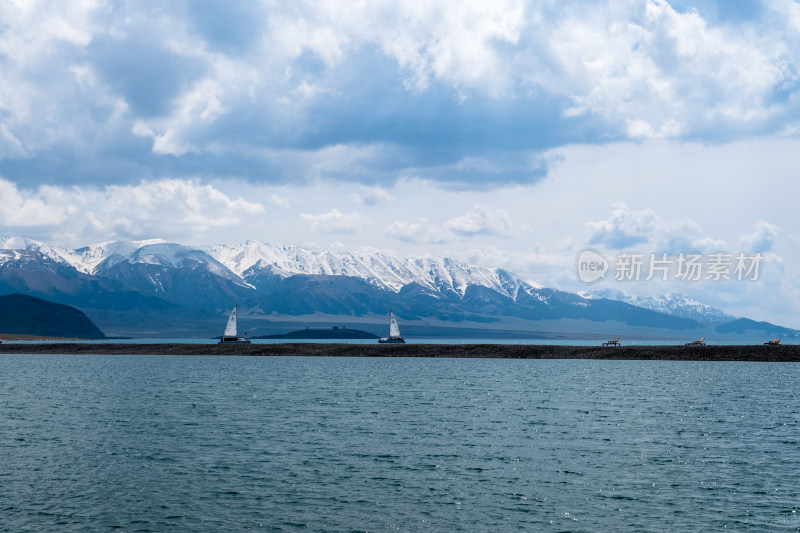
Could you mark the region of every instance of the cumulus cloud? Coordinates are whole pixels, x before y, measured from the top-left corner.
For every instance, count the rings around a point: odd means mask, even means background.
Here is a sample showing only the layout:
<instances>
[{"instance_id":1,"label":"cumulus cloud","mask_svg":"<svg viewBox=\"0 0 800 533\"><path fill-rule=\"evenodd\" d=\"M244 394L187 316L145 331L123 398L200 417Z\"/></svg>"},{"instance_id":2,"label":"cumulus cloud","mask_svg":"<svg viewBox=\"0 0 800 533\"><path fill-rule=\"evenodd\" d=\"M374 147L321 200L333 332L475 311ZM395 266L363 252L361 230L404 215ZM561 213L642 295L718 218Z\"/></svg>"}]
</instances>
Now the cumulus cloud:
<instances>
[{"instance_id":1,"label":"cumulus cloud","mask_svg":"<svg viewBox=\"0 0 800 533\"><path fill-rule=\"evenodd\" d=\"M453 236L441 227L431 223L426 219L422 219L416 222L400 221L396 221L390 224L386 229L387 235L398 240L407 242L439 244L446 242Z\"/></svg>"},{"instance_id":2,"label":"cumulus cloud","mask_svg":"<svg viewBox=\"0 0 800 533\"><path fill-rule=\"evenodd\" d=\"M427 218L416 222L396 221L389 225L386 230L387 235L402 241L428 243L443 243L462 237L473 237L479 235L506 235L511 229L513 225L507 212L501 209L492 209L483 205L475 205L473 209L461 215L454 217L439 225L431 223Z\"/></svg>"},{"instance_id":3,"label":"cumulus cloud","mask_svg":"<svg viewBox=\"0 0 800 533\"><path fill-rule=\"evenodd\" d=\"M240 198L232 198L220 190L195 180L166 180L128 185L113 185L101 189L91 188L43 186L37 189L20 189L13 183L0 179L0 225L39 235L44 230L67 241L74 241L76 235L84 245L87 239L107 240L116 239L168 238L197 236L213 228L240 226L245 223L247 218L263 214L265 210L261 204Z\"/></svg>"},{"instance_id":4,"label":"cumulus cloud","mask_svg":"<svg viewBox=\"0 0 800 533\"><path fill-rule=\"evenodd\" d=\"M600 245L615 249L633 248L648 243L654 251L672 253L705 251L726 248L725 242L706 235L697 223L689 219L665 219L650 209L634 210L624 203L619 202L612 205L611 213L608 219L588 222L586 226L591 233L589 243L595 245Z\"/></svg>"},{"instance_id":5,"label":"cumulus cloud","mask_svg":"<svg viewBox=\"0 0 800 533\"><path fill-rule=\"evenodd\" d=\"M342 7L336 0L268 4L160 3L157 9L147 3L58 2L44 1L0 4L2 76L0 80L0 169L9 180L45 180L51 175L63 180L103 182L110 178L131 183L152 175L195 176L200 170L258 181L323 177L376 183L410 173L438 181L484 183L490 175L495 183L531 181L541 177L542 166L532 161L538 153L561 143L660 138L717 140L756 133L797 131L800 30L796 6L785 2L769 2L753 17L732 22L713 17L712 9L677 9L668 1L562 2L447 0L440 2L379 0ZM373 150L373 155L348 164L346 154Z\"/></svg>"},{"instance_id":6,"label":"cumulus cloud","mask_svg":"<svg viewBox=\"0 0 800 533\"><path fill-rule=\"evenodd\" d=\"M361 187L361 192L352 195L353 199L364 205L371 206L377 205L384 202L390 202L395 200L395 197L384 188L377 186L370 187Z\"/></svg>"},{"instance_id":7,"label":"cumulus cloud","mask_svg":"<svg viewBox=\"0 0 800 533\"><path fill-rule=\"evenodd\" d=\"M741 237L740 243L744 250L752 252L768 252L772 249L775 239L779 232L779 228L773 224L763 220L756 221L754 232Z\"/></svg>"},{"instance_id":8,"label":"cumulus cloud","mask_svg":"<svg viewBox=\"0 0 800 533\"><path fill-rule=\"evenodd\" d=\"M24 228L40 226L54 226L61 223L67 218L69 211L73 211L68 205L54 200L54 187L44 187L33 193L27 193L18 189L16 185L0 178L0 225Z\"/></svg>"},{"instance_id":9,"label":"cumulus cloud","mask_svg":"<svg viewBox=\"0 0 800 533\"><path fill-rule=\"evenodd\" d=\"M171 179L155 182L146 182L133 186L111 186L104 191L107 201L101 206L104 214L111 210L123 216L128 216L138 224L145 220L156 225L162 225L165 218L183 225L191 225L201 229L213 227L240 224L249 216L256 215L264 212L263 205L240 198L231 198L225 193L208 184L203 184L196 180L191 181Z\"/></svg>"},{"instance_id":10,"label":"cumulus cloud","mask_svg":"<svg viewBox=\"0 0 800 533\"><path fill-rule=\"evenodd\" d=\"M639 210L632 210L625 204L620 202L613 205L610 217L606 220L589 222L586 227L591 231L590 244L602 244L609 247L619 249L628 247L645 242L651 239L656 229L656 213L649 209Z\"/></svg>"},{"instance_id":11,"label":"cumulus cloud","mask_svg":"<svg viewBox=\"0 0 800 533\"><path fill-rule=\"evenodd\" d=\"M3 62L3 74L0 78L0 158L31 158L58 143L63 143L71 149L80 149L118 129L121 115L127 109L123 99L97 78L95 69L81 56L97 31L94 8L87 3L33 2L4 2L0 7L0 18L3 22L3 32L0 36L0 56Z\"/></svg>"},{"instance_id":12,"label":"cumulus cloud","mask_svg":"<svg viewBox=\"0 0 800 533\"><path fill-rule=\"evenodd\" d=\"M468 237L481 234L500 235L505 234L512 226L511 221L507 212L501 209L494 210L482 205L475 205L472 211L451 219L445 223L444 227L455 235Z\"/></svg>"},{"instance_id":13,"label":"cumulus cloud","mask_svg":"<svg viewBox=\"0 0 800 533\"><path fill-rule=\"evenodd\" d=\"M321 233L338 234L344 234L355 233L361 229L363 217L358 212L343 213L336 209L332 209L330 212L315 214L301 213L301 217L310 223L312 229Z\"/></svg>"},{"instance_id":14,"label":"cumulus cloud","mask_svg":"<svg viewBox=\"0 0 800 533\"><path fill-rule=\"evenodd\" d=\"M666 1L652 0L646 3L634 2L567 6L568 15L558 22L552 34L562 36L562 43L553 43L555 55L570 75L565 85L573 87L572 105L566 112L573 116L595 112L625 126L625 133L631 137L674 137L714 128L723 137L725 125L759 124L775 115L770 96L776 88L794 83L796 76L791 66L797 59L790 47L797 37L797 31L778 21L782 14L769 11L765 20L752 20L747 26L748 31L722 24L713 25L696 9L677 11ZM770 32L769 26L776 23L783 28ZM577 12L589 9L582 17ZM544 82L560 84L558 80Z\"/></svg>"},{"instance_id":15,"label":"cumulus cloud","mask_svg":"<svg viewBox=\"0 0 800 533\"><path fill-rule=\"evenodd\" d=\"M290 208L291 204L290 200L283 196L272 194L269 199L270 202L275 205L286 209Z\"/></svg>"}]
</instances>

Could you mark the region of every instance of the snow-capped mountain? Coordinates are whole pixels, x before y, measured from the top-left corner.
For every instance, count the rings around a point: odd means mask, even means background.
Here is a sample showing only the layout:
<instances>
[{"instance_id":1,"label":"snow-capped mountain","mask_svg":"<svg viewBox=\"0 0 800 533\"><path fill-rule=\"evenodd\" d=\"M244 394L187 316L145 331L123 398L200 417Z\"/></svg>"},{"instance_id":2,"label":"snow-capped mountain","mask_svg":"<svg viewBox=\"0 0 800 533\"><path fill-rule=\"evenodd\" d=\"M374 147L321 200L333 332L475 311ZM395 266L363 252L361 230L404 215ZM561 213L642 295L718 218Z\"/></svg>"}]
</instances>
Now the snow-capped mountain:
<instances>
[{"instance_id":1,"label":"snow-capped mountain","mask_svg":"<svg viewBox=\"0 0 800 533\"><path fill-rule=\"evenodd\" d=\"M269 269L272 274L284 277L296 274L316 275L349 276L362 279L376 287L397 292L410 283L416 283L433 291L442 292L452 291L462 296L470 285L487 287L515 300L520 288L539 288L539 286L500 269L493 269L469 265L449 258L422 257L404 258L382 251L346 252L317 252L293 246L269 244L255 241L248 241L237 245L217 245L209 248L207 252L241 277L256 270Z\"/></svg>"},{"instance_id":2,"label":"snow-capped mountain","mask_svg":"<svg viewBox=\"0 0 800 533\"><path fill-rule=\"evenodd\" d=\"M624 302L639 307L683 318L687 318L708 324L729 321L735 318L716 308L685 295L669 293L658 297L630 295L615 289L605 289L597 291L580 293L583 297L589 299L604 298Z\"/></svg>"},{"instance_id":3,"label":"snow-capped mountain","mask_svg":"<svg viewBox=\"0 0 800 533\"><path fill-rule=\"evenodd\" d=\"M213 274L230 279L234 279L238 277L222 264L202 250L170 243L158 243L141 246L125 257L117 255L112 265L108 260L98 265L97 269L110 267L124 261L134 264L141 264L156 265L160 267L179 269L184 268L195 268L199 265L203 265Z\"/></svg>"},{"instance_id":4,"label":"snow-capped mountain","mask_svg":"<svg viewBox=\"0 0 800 533\"><path fill-rule=\"evenodd\" d=\"M68 263L78 271L87 274L99 274L123 262L160 265L165 267L180 268L192 263L204 263L217 275L228 278L235 277L243 281L247 274L252 275L261 270L269 270L271 274L284 278L297 274L339 276L348 276L361 279L378 288L398 292L411 282L435 292L453 292L463 297L469 286L480 286L492 289L514 300L521 289L529 293L541 286L502 270L469 265L449 258L425 257L406 258L382 251L344 252L318 252L294 246L249 241L232 245L215 245L202 250L160 240L104 242L75 249L53 247L38 241L16 237L0 238L0 249L33 250L56 261Z\"/></svg>"},{"instance_id":5,"label":"snow-capped mountain","mask_svg":"<svg viewBox=\"0 0 800 533\"><path fill-rule=\"evenodd\" d=\"M106 331L134 334L138 331L173 332L187 324L196 331L206 331L209 323L215 325L234 304L239 304L240 317L262 323L275 319L325 320L333 316L369 321L383 316L391 307L399 318L424 324L451 323L460 327L516 327L526 333L557 322L569 331L642 331L670 331L679 336L730 320L730 316L690 298L674 295L657 298L642 298L607 292L580 295L539 286L502 269L480 267L441 257L404 258L384 251L339 252L317 252L298 247L249 241L234 245L218 245L203 249L160 241L116 241L67 250L24 238L0 238L0 294L22 293L78 307Z\"/></svg>"},{"instance_id":6,"label":"snow-capped mountain","mask_svg":"<svg viewBox=\"0 0 800 533\"><path fill-rule=\"evenodd\" d=\"M375 288L396 293L410 285L417 285L436 295L453 294L463 298L469 287L486 287L514 301L521 291L539 298L536 285L503 270L473 266L448 258L425 257L405 258L382 251L370 251L351 253L318 252L298 247L249 241L240 244L211 246L205 250L157 240L104 242L74 249L57 248L39 241L18 237L0 238L0 249L8 250L0 259L6 261L15 253L39 254L56 263L71 267L80 273L130 283L138 290L143 291L152 286L158 296L169 291L165 282L166 270L193 270L201 266L202 271L223 281L245 288L256 289L248 280L257 281L266 277L283 279L296 275L343 276L359 279Z\"/></svg>"},{"instance_id":7,"label":"snow-capped mountain","mask_svg":"<svg viewBox=\"0 0 800 533\"><path fill-rule=\"evenodd\" d=\"M3 254L6 261L11 257L20 257L20 254L24 252L31 253L29 252L37 253L49 259L58 263L71 264L65 258L67 251L58 248L52 247L42 242L22 237L15 237L0 237L0 250L4 250L8 252L14 252L14 254L9 253Z\"/></svg>"},{"instance_id":8,"label":"snow-capped mountain","mask_svg":"<svg viewBox=\"0 0 800 533\"><path fill-rule=\"evenodd\" d=\"M168 268L186 268L202 264L215 274L230 279L241 279L239 277L203 250L172 243L159 239L136 241L116 241L95 244L75 249L68 249L53 247L39 241L18 237L0 238L0 249L33 251L58 262L69 264L79 272L86 274L97 274L102 271L106 271L121 263L157 265Z\"/></svg>"},{"instance_id":9,"label":"snow-capped mountain","mask_svg":"<svg viewBox=\"0 0 800 533\"><path fill-rule=\"evenodd\" d=\"M202 250L171 243L160 242L142 246L135 249L126 256L121 254L132 247L118 246L114 247L115 253L106 257L93 269L93 274L104 279L112 280L121 285L133 289L146 296L161 298L171 303L199 309L217 308L247 297L253 288L240 277Z\"/></svg>"},{"instance_id":10,"label":"snow-capped mountain","mask_svg":"<svg viewBox=\"0 0 800 533\"><path fill-rule=\"evenodd\" d=\"M130 258L136 251L145 246L165 243L159 239L141 241L117 241L100 243L71 250L58 250L61 256L79 271L89 274L93 274L102 262L107 267Z\"/></svg>"},{"instance_id":11,"label":"snow-capped mountain","mask_svg":"<svg viewBox=\"0 0 800 533\"><path fill-rule=\"evenodd\" d=\"M121 241L102 243L92 245L76 249L69 249L54 247L42 242L21 237L0 237L0 250L12 250L33 252L38 253L54 261L71 265L77 271L86 274L93 274L100 263L115 258L119 261L126 259L136 250L147 244L160 241Z\"/></svg>"},{"instance_id":12,"label":"snow-capped mountain","mask_svg":"<svg viewBox=\"0 0 800 533\"><path fill-rule=\"evenodd\" d=\"M239 244L210 246L204 249L189 247L160 240L104 242L75 249L64 249L22 237L0 237L0 248L19 254L25 251L43 256L57 264L68 265L81 273L131 283L140 291L152 286L157 296L169 292L166 284L167 273L176 270L204 274L227 285L256 290L263 279L285 279L295 275L346 276L360 280L377 289L397 293L413 285L430 296L444 296L451 294L462 300L472 286L487 288L513 301L518 301L522 292L527 300L548 304L552 294L538 285L501 269L469 265L450 258L424 256L407 258L383 251L340 252L314 251L296 246L266 243L250 240ZM730 316L712 307L685 296L669 294L658 298L627 295L619 291L609 289L581 295L585 299L610 299L681 318L687 318L707 323L729 320ZM6 262L15 256L10 252L0 254L0 262ZM571 305L580 307L588 305L580 298L575 298Z\"/></svg>"},{"instance_id":13,"label":"snow-capped mountain","mask_svg":"<svg viewBox=\"0 0 800 533\"><path fill-rule=\"evenodd\" d=\"M7 237L0 237L0 249L7 250L23 250L30 246L43 245L43 243L22 237L12 236Z\"/></svg>"}]
</instances>

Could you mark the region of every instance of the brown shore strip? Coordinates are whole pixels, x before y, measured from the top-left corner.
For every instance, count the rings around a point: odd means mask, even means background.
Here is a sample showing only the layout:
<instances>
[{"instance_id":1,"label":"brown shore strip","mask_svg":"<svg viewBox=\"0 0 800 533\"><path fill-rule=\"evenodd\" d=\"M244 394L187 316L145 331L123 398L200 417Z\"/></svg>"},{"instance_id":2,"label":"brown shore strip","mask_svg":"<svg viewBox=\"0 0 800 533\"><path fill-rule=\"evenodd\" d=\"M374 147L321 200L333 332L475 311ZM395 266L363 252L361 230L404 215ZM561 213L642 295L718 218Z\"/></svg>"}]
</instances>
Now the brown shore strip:
<instances>
[{"instance_id":1,"label":"brown shore strip","mask_svg":"<svg viewBox=\"0 0 800 533\"><path fill-rule=\"evenodd\" d=\"M81 341L81 338L72 338L58 337L44 336L30 335L10 334L0 333L0 342L7 341L50 341L54 340L61 341Z\"/></svg>"},{"instance_id":2,"label":"brown shore strip","mask_svg":"<svg viewBox=\"0 0 800 533\"><path fill-rule=\"evenodd\" d=\"M65 354L146 355L159 355L286 356L367 357L485 358L639 360L800 362L800 345L765 346L761 345L719 345L689 346L677 345L655 346L635 345L614 347L547 345L453 344L416 344L394 345L329 343L239 344L204 344L172 343L166 344L46 342L42 343L0 343L0 354Z\"/></svg>"}]
</instances>

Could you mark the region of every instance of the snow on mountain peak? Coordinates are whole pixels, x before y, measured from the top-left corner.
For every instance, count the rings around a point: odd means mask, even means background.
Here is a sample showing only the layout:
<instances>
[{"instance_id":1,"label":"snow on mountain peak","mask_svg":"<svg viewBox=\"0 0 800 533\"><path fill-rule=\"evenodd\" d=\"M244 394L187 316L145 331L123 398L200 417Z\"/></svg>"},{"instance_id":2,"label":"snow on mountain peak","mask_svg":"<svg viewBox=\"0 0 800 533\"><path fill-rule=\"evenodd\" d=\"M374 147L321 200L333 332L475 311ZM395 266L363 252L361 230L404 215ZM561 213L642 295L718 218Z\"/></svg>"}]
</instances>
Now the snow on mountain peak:
<instances>
[{"instance_id":1,"label":"snow on mountain peak","mask_svg":"<svg viewBox=\"0 0 800 533\"><path fill-rule=\"evenodd\" d=\"M729 320L733 317L716 308L701 302L691 297L680 294L668 293L658 297L630 295L616 289L607 289L580 295L586 299L604 298L621 301L639 307L683 318L688 318L708 323Z\"/></svg>"},{"instance_id":2,"label":"snow on mountain peak","mask_svg":"<svg viewBox=\"0 0 800 533\"><path fill-rule=\"evenodd\" d=\"M343 252L314 251L289 245L272 244L255 241L247 241L239 244L229 245L216 245L207 249L208 253L238 275L243 276L248 269L259 269L270 268L276 273L283 275L302 274L317 275L343 275L361 278L375 286L397 292L405 285L414 282L437 292L451 290L463 296L469 285L482 285L493 289L514 299L521 285L533 285L500 270L469 265L452 259L431 257L404 258L388 252L380 251Z\"/></svg>"},{"instance_id":3,"label":"snow on mountain peak","mask_svg":"<svg viewBox=\"0 0 800 533\"><path fill-rule=\"evenodd\" d=\"M356 277L380 289L397 292L413 282L432 294L455 293L463 297L470 286L486 287L515 300L521 292L547 303L549 296L541 291L542 287L501 269L470 265L450 258L427 256L405 258L390 252L376 250L353 252L314 251L290 245L273 244L250 240L237 244L212 246L205 249L185 246L160 240L104 242L71 250L54 247L39 241L15 236L0 237L0 262L15 260L27 254L36 253L58 263L69 265L84 274L97 275L123 261L172 268L196 268L199 264L205 270L242 286L253 287L250 276L268 270L270 274L285 277L300 274ZM585 300L603 298L622 301L640 307L682 318L689 318L706 323L719 322L733 318L721 311L690 297L677 294L667 294L655 297L635 296L611 288L597 291L582 291L577 295Z\"/></svg>"},{"instance_id":4,"label":"snow on mountain peak","mask_svg":"<svg viewBox=\"0 0 800 533\"><path fill-rule=\"evenodd\" d=\"M144 245L138 248L129 255L129 261L133 263L141 263L161 265L176 268L181 266L187 261L193 261L208 262L211 257L201 250L172 243L159 242Z\"/></svg>"},{"instance_id":5,"label":"snow on mountain peak","mask_svg":"<svg viewBox=\"0 0 800 533\"><path fill-rule=\"evenodd\" d=\"M4 237L0 237L0 249L9 250L23 250L29 247L43 244L41 242L17 236L6 236Z\"/></svg>"},{"instance_id":6,"label":"snow on mountain peak","mask_svg":"<svg viewBox=\"0 0 800 533\"><path fill-rule=\"evenodd\" d=\"M66 256L68 252L63 249L51 246L43 242L22 237L10 236L12 237L0 237L0 249L7 250L15 250L17 251L28 250L37 252L50 259L59 263L70 263Z\"/></svg>"},{"instance_id":7,"label":"snow on mountain peak","mask_svg":"<svg viewBox=\"0 0 800 533\"><path fill-rule=\"evenodd\" d=\"M25 249L34 250L59 262L66 262L82 273L95 274L102 263L105 269L125 260L142 263L161 264L165 266L178 267L182 261L189 259L202 262L215 263L217 261L201 250L167 242L162 239L155 239L136 241L112 241L94 244L75 249L66 249L53 247L38 241L17 237L0 238L0 249ZM225 270L221 265L217 265L219 270Z\"/></svg>"},{"instance_id":8,"label":"snow on mountain peak","mask_svg":"<svg viewBox=\"0 0 800 533\"><path fill-rule=\"evenodd\" d=\"M64 259L70 263L78 270L85 273L91 274L95 273L99 265L105 261L105 266L110 266L130 258L132 254L142 247L148 245L164 243L165 241L161 239L150 239L152 240L132 241L110 241L91 245L72 250L64 250Z\"/></svg>"},{"instance_id":9,"label":"snow on mountain peak","mask_svg":"<svg viewBox=\"0 0 800 533\"><path fill-rule=\"evenodd\" d=\"M251 240L231 245L216 245L204 249L184 246L159 239L140 241L110 241L70 250L52 247L38 241L16 237L0 238L0 249L33 249L59 262L67 263L82 273L96 274L100 268L107 269L123 261L152 264L178 268L188 263L203 263L217 275L237 278L240 283L247 284L244 278L247 271L269 269L275 274L284 277L297 274L316 275L339 275L359 278L379 288L397 292L410 283L416 283L436 293L451 291L463 296L470 285L488 287L515 300L521 289L529 292L541 287L500 269L474 266L450 258L426 256L407 258L385 251L336 252L316 251L290 245L265 243Z\"/></svg>"}]
</instances>

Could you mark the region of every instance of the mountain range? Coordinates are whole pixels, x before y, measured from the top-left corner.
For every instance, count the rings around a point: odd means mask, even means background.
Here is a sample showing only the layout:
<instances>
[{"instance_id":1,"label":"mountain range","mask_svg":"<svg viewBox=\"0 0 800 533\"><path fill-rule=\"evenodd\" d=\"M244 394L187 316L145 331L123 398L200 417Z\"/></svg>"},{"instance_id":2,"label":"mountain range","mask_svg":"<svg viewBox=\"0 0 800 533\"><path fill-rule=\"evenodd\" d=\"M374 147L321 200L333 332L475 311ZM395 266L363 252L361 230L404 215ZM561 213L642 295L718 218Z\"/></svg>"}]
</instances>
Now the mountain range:
<instances>
[{"instance_id":1,"label":"mountain range","mask_svg":"<svg viewBox=\"0 0 800 533\"><path fill-rule=\"evenodd\" d=\"M576 294L544 287L502 269L470 265L449 258L427 257L406 258L382 251L346 252L319 252L293 246L249 241L238 244L198 248L160 241L121 241L96 244L75 249L58 248L23 237L0 238L0 294L22 293L77 307L108 335L175 337L218 335L226 313L238 303L241 325L254 335L283 333L307 325L353 324L384 334L386 315L390 307L399 318L405 335L441 335L559 337L593 336L686 337L734 334L750 331L766 335L789 336L796 332L767 323L744 322L690 298L671 294L659 299L636 298L617 293Z\"/></svg>"}]
</instances>

